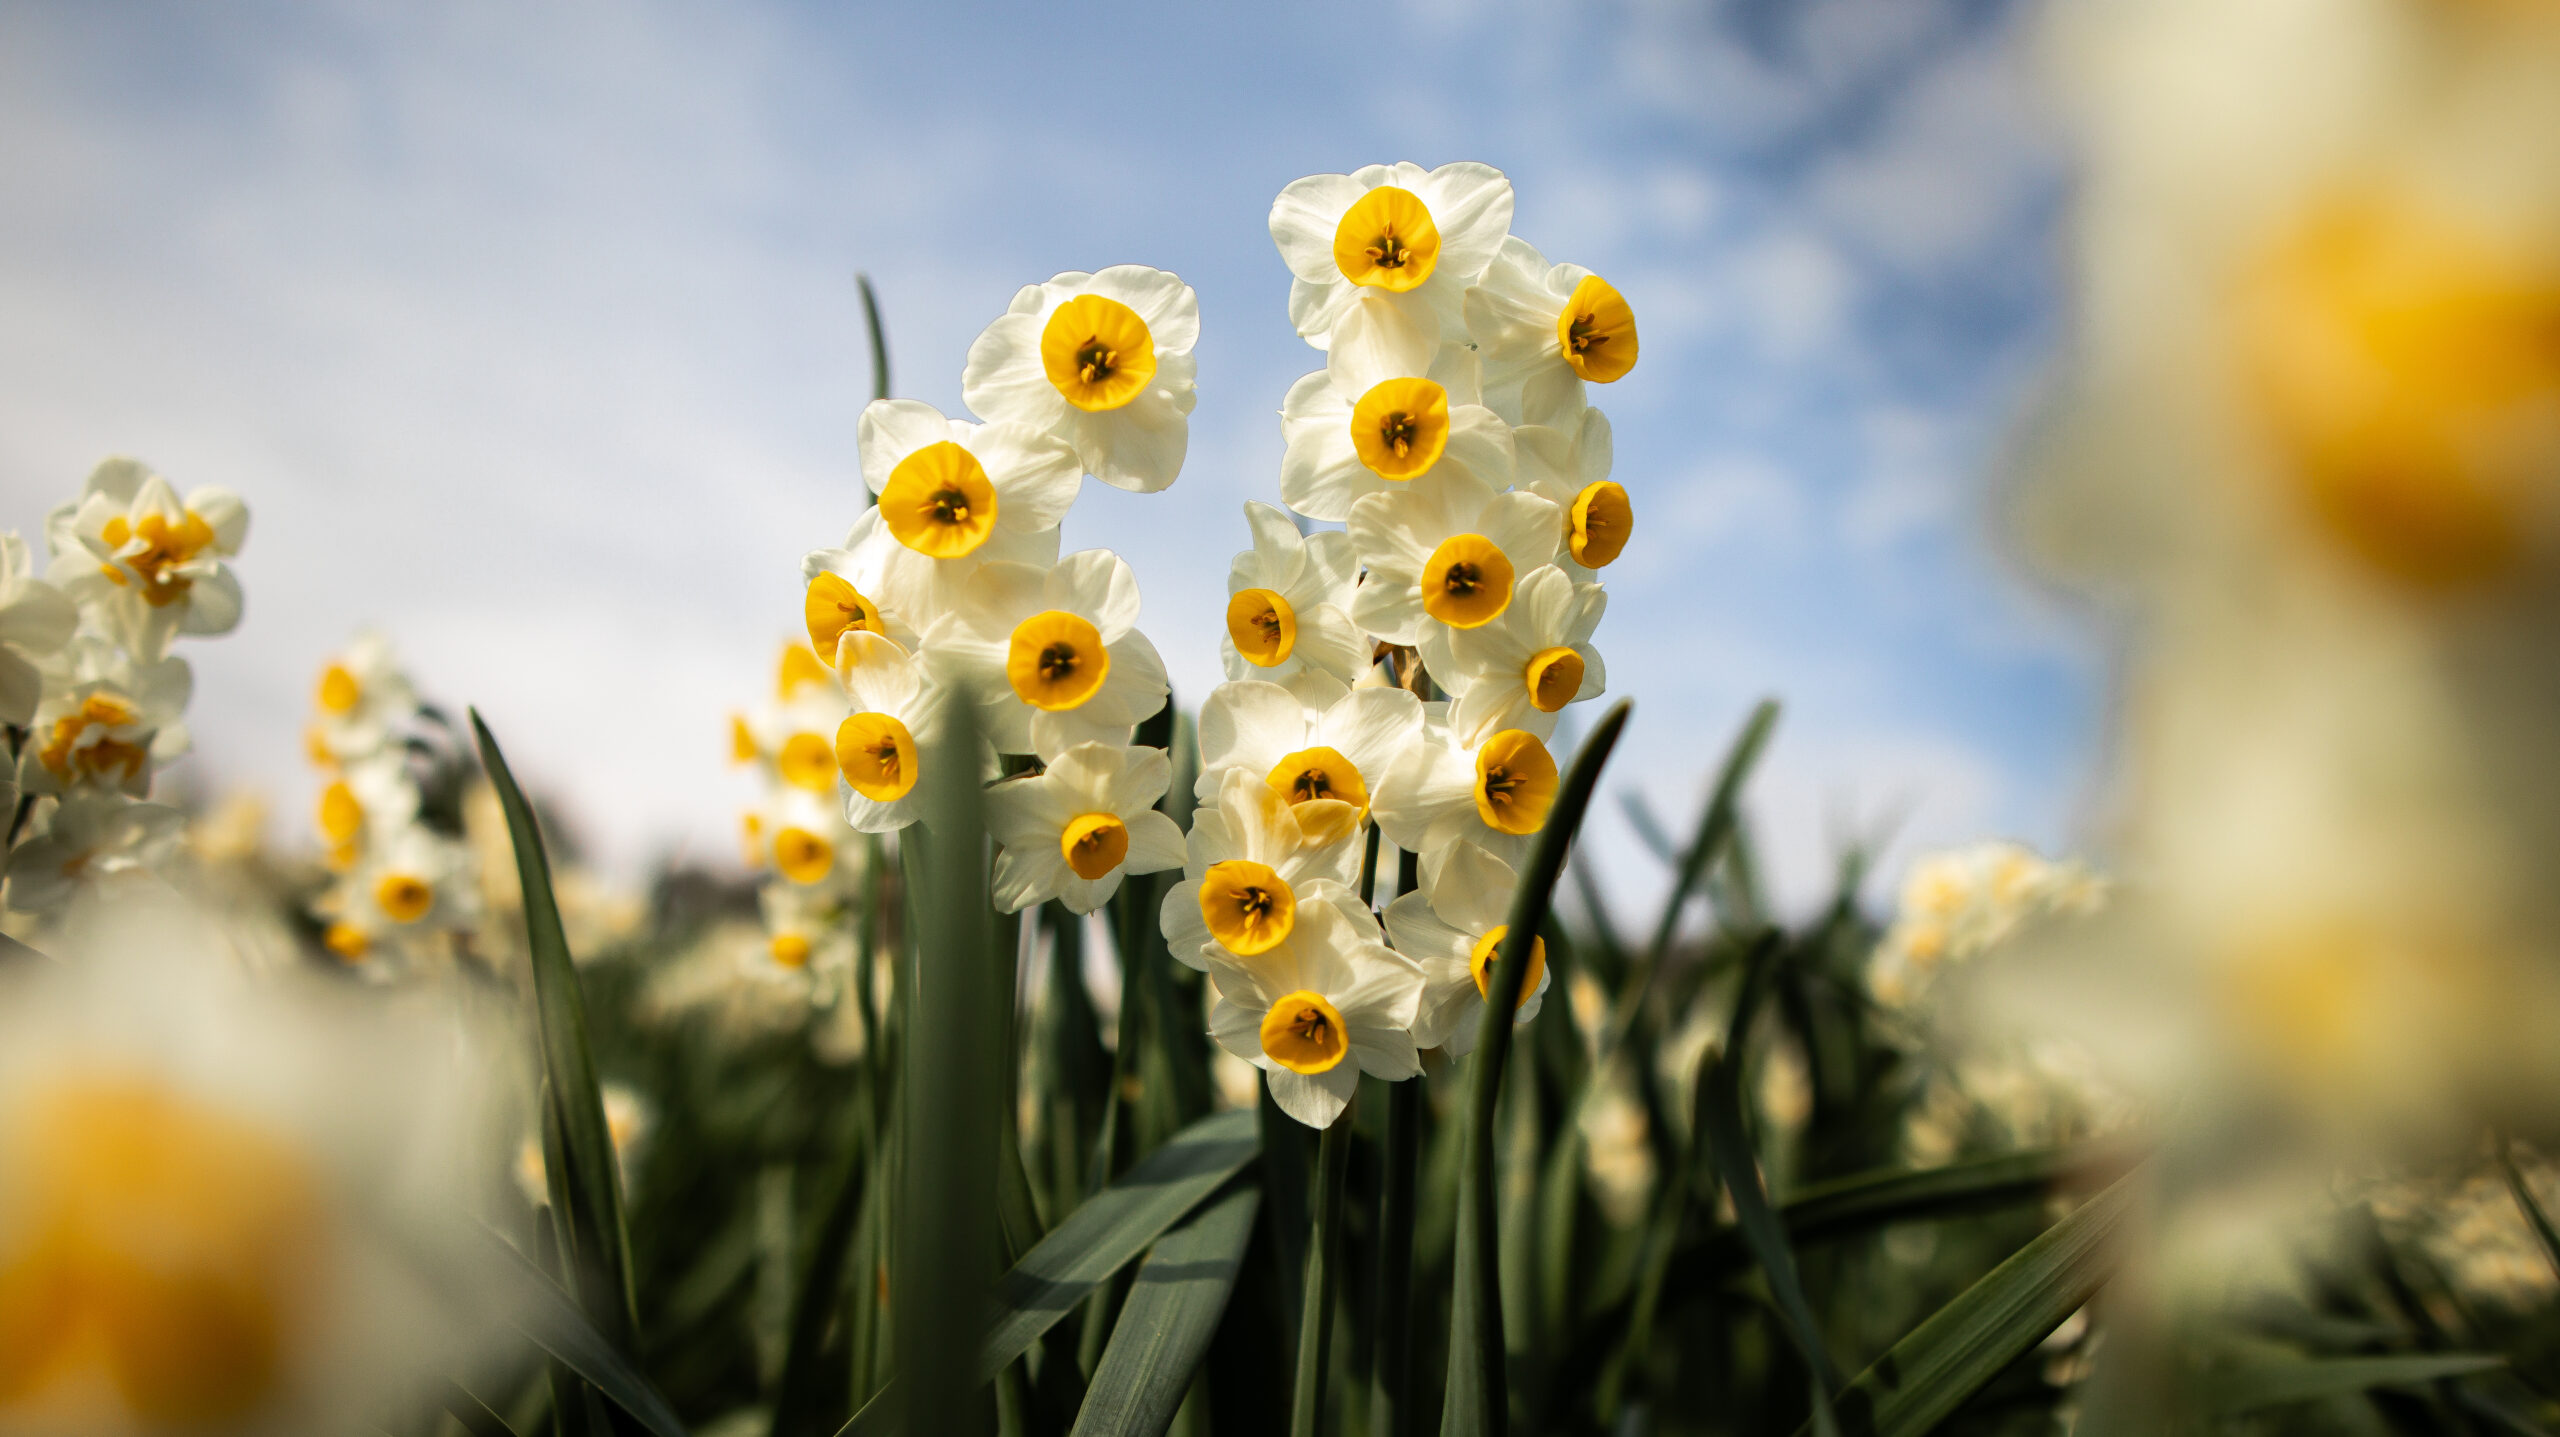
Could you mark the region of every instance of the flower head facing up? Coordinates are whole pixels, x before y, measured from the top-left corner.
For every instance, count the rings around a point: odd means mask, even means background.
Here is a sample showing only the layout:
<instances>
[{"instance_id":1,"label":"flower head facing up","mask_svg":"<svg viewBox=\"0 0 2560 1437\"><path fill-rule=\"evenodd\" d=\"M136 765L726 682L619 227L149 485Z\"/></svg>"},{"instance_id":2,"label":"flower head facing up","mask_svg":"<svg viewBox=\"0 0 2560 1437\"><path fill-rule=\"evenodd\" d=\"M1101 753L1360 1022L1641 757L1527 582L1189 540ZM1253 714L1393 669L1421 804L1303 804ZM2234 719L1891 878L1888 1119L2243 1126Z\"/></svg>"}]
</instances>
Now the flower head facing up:
<instances>
[{"instance_id":1,"label":"flower head facing up","mask_svg":"<svg viewBox=\"0 0 2560 1437\"><path fill-rule=\"evenodd\" d=\"M1501 493L1471 475L1453 474L1422 481L1399 492L1368 495L1353 505L1348 526L1355 550L1370 571L1354 599L1353 616L1364 630L1395 643L1419 643L1433 625L1475 629L1500 617L1510 604L1516 578L1553 562L1560 548L1565 526L1556 504L1520 489Z\"/></svg>"},{"instance_id":2,"label":"flower head facing up","mask_svg":"<svg viewBox=\"0 0 2560 1437\"><path fill-rule=\"evenodd\" d=\"M1366 295L1408 296L1459 337L1464 291L1482 272L1508 231L1515 205L1511 185L1499 169L1461 161L1427 171L1411 163L1367 166L1350 174L1312 175L1290 183L1275 200L1270 215L1270 235L1293 276L1289 315L1301 336L1320 349L1330 346L1340 317Z\"/></svg>"},{"instance_id":3,"label":"flower head facing up","mask_svg":"<svg viewBox=\"0 0 2560 1437\"><path fill-rule=\"evenodd\" d=\"M1055 528L1073 503L1082 477L1074 450L1062 438L1019 423L972 424L947 419L929 405L907 400L874 400L864 411L856 432L866 480L877 496L881 521L901 547L926 560L958 560L977 553L999 529L1017 536L1030 536Z\"/></svg>"},{"instance_id":4,"label":"flower head facing up","mask_svg":"<svg viewBox=\"0 0 2560 1437\"><path fill-rule=\"evenodd\" d=\"M1281 493L1286 504L1312 518L1344 520L1354 502L1450 470L1463 471L1498 488L1511 484L1515 465L1510 427L1480 402L1474 351L1443 339L1435 316L1412 301L1371 293L1350 304L1336 324L1325 368L1294 383L1284 400Z\"/></svg>"},{"instance_id":5,"label":"flower head facing up","mask_svg":"<svg viewBox=\"0 0 2560 1437\"><path fill-rule=\"evenodd\" d=\"M1018 424L1067 443L1087 473L1121 489L1154 493L1175 481L1187 449L1188 415L1195 404L1193 347L1199 334L1196 296L1175 275L1143 266L1122 265L1092 273L1068 272L1018 291L1006 314L993 321L971 346L962 379L962 395L969 408L992 422Z\"/></svg>"},{"instance_id":6,"label":"flower head facing up","mask_svg":"<svg viewBox=\"0 0 2560 1437\"><path fill-rule=\"evenodd\" d=\"M1217 998L1211 1016L1211 1034L1228 1052L1264 1070L1274 1101L1293 1118L1310 1126L1327 1127L1341 1114L1363 1072L1392 1082L1419 1073L1419 1059L1410 1030L1421 994L1421 972L1410 958L1382 944L1374 918L1347 890L1331 889L1298 905L1295 924L1283 939L1251 958L1213 953L1207 963Z\"/></svg>"},{"instance_id":7,"label":"flower head facing up","mask_svg":"<svg viewBox=\"0 0 2560 1437\"><path fill-rule=\"evenodd\" d=\"M1162 750L1083 743L1059 753L1043 772L1007 780L988 790L988 828L1001 846L994 873L995 900L1002 911L1012 912L1054 898L1075 913L1088 913L1108 900L1129 874L1153 873L1182 865L1184 846L1180 828L1154 807L1171 779L1170 761Z\"/></svg>"},{"instance_id":8,"label":"flower head facing up","mask_svg":"<svg viewBox=\"0 0 2560 1437\"><path fill-rule=\"evenodd\" d=\"M1247 680L1220 685L1202 706L1199 731L1202 768L1195 793L1203 803L1217 802L1228 771L1237 768L1259 779L1287 806L1310 841L1329 843L1355 832L1366 818L1377 778L1422 731L1422 708L1412 694L1388 688L1334 689L1312 695L1324 704L1311 715L1306 700L1279 685Z\"/></svg>"}]
</instances>

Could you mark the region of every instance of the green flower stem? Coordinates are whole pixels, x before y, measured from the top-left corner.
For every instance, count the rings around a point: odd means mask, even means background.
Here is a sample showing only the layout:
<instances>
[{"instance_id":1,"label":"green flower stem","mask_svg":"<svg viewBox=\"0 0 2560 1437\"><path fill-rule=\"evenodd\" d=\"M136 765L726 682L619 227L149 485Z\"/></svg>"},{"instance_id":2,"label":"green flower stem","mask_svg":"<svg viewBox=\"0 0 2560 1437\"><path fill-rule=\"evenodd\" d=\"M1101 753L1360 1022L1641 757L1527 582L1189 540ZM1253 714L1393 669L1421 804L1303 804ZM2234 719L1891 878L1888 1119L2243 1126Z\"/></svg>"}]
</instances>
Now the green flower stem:
<instances>
[{"instance_id":1,"label":"green flower stem","mask_svg":"<svg viewBox=\"0 0 2560 1437\"><path fill-rule=\"evenodd\" d=\"M1292 1437L1316 1437L1322 1425L1334 1303L1340 1260L1342 1210L1349 1145L1358 1095L1356 1086L1350 1103L1322 1133L1314 1182L1314 1212L1307 1254L1290 1430Z\"/></svg>"}]
</instances>

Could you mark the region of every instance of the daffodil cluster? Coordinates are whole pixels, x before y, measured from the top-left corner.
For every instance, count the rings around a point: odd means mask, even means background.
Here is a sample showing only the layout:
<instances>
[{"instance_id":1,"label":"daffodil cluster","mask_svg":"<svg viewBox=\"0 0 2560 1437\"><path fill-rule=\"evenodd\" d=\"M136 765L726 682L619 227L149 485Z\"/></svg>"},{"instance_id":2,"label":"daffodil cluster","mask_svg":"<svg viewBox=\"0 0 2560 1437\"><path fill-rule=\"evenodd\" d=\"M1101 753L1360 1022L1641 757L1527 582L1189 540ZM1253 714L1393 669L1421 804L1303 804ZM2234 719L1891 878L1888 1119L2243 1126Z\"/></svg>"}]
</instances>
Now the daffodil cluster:
<instances>
[{"instance_id":1,"label":"daffodil cluster","mask_svg":"<svg viewBox=\"0 0 2560 1437\"><path fill-rule=\"evenodd\" d=\"M231 491L206 486L181 496L169 481L133 459L112 458L95 467L78 494L46 517L49 567L38 579L28 546L14 533L0 535L0 724L5 724L13 771L0 779L7 826L6 898L9 908L40 913L58 912L85 888L150 872L174 851L185 822L178 809L148 800L155 775L190 746L182 716L193 686L190 667L169 651L177 637L226 634L242 615L242 589L226 561L237 554L247 531L247 508Z\"/></svg>"},{"instance_id":2,"label":"daffodil cluster","mask_svg":"<svg viewBox=\"0 0 2560 1437\"><path fill-rule=\"evenodd\" d=\"M343 963L379 974L448 955L454 936L472 931L482 914L473 854L459 834L440 830L427 821L419 775L421 737L430 715L385 637L368 632L327 661L314 688L315 713L305 732L306 752L325 780L314 813L333 881L314 904L325 947Z\"/></svg>"},{"instance_id":3,"label":"daffodil cluster","mask_svg":"<svg viewBox=\"0 0 2560 1437\"><path fill-rule=\"evenodd\" d=\"M792 642L782 648L772 699L757 710L731 719L731 761L753 767L762 792L743 816L743 846L748 865L763 874L759 896L766 938L753 954L739 954L752 976L781 980L816 1002L833 1002L849 975L861 895L873 858L866 834L854 824L842 799L836 749L838 730L846 721L846 700L835 675L807 646Z\"/></svg>"},{"instance_id":4,"label":"daffodil cluster","mask_svg":"<svg viewBox=\"0 0 2560 1437\"><path fill-rule=\"evenodd\" d=\"M1588 388L1624 377L1638 358L1632 309L1608 282L1574 265L1554 265L1510 231L1511 184L1492 167L1462 162L1427 171L1407 163L1297 180L1274 201L1269 229L1293 277L1290 318L1326 362L1287 392L1279 506L1246 504L1251 545L1230 564L1223 683L1200 709L1199 808L1161 922L1176 957L1208 973L1216 993L1211 1032L1230 1054L1261 1069L1280 1108L1319 1128L1339 1117L1364 1072L1390 1082L1415 1076L1422 1048L1469 1049L1523 858L1555 799L1559 767L1548 745L1565 706L1600 694L1606 677L1592 638L1606 604L1598 575L1631 536L1632 510L1611 469L1610 429ZM1418 858L1418 884L1373 912L1381 842ZM1549 983L1539 939L1517 1020L1534 1018Z\"/></svg>"}]
</instances>

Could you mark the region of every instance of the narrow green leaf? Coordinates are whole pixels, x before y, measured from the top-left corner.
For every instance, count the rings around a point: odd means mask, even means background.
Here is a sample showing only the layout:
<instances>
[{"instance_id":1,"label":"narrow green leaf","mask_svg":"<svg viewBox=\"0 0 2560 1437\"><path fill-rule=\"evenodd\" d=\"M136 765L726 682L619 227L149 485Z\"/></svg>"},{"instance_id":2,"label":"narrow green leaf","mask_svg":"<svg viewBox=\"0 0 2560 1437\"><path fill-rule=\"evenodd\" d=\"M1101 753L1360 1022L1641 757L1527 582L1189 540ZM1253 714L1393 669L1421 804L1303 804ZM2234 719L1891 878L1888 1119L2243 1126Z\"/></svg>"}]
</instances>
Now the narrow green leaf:
<instances>
[{"instance_id":1,"label":"narrow green leaf","mask_svg":"<svg viewBox=\"0 0 2560 1437\"><path fill-rule=\"evenodd\" d=\"M2503 1177L2516 1203L2527 1219L2549 1261L2560 1272L2560 1231L2530 1188L2522 1172L2514 1160L2511 1141L2502 1136L2497 1143L2497 1154Z\"/></svg>"},{"instance_id":2,"label":"narrow green leaf","mask_svg":"<svg viewBox=\"0 0 2560 1437\"><path fill-rule=\"evenodd\" d=\"M1889 1169L1851 1175L1798 1189L1778 1210L1790 1237L1801 1242L1871 1229L1885 1224L2032 1200L2068 1180L2111 1179L2130 1169L2140 1156L2131 1146L2112 1142L2089 1142L2008 1153L1924 1169Z\"/></svg>"},{"instance_id":3,"label":"narrow green leaf","mask_svg":"<svg viewBox=\"0 0 2560 1437\"><path fill-rule=\"evenodd\" d=\"M873 1160L867 1122L867 1103L858 1103L856 1132L830 1182L829 1193L792 1301L783 1363L776 1383L770 1430L772 1437L788 1437L823 1427L817 1416L821 1390L821 1353L827 1328L838 1309L865 1188L880 1177L881 1165Z\"/></svg>"},{"instance_id":4,"label":"narrow green leaf","mask_svg":"<svg viewBox=\"0 0 2560 1437\"><path fill-rule=\"evenodd\" d=\"M2498 1369L2507 1365L2505 1357L2483 1353L2426 1353L2300 1359L2256 1364L2214 1376L2207 1385L2207 1405L2218 1414L2227 1415L2357 1393L2378 1386L2409 1387Z\"/></svg>"},{"instance_id":5,"label":"narrow green leaf","mask_svg":"<svg viewBox=\"0 0 2560 1437\"><path fill-rule=\"evenodd\" d=\"M1252 1235L1259 1202L1259 1188L1240 1181L1160 1238L1138 1273L1072 1429L1071 1437L1153 1437L1169 1429L1222 1317Z\"/></svg>"},{"instance_id":6,"label":"narrow green leaf","mask_svg":"<svg viewBox=\"0 0 2560 1437\"><path fill-rule=\"evenodd\" d=\"M685 1428L665 1399L554 1281L514 1246L494 1232L483 1228L493 1258L473 1270L496 1286L503 1308L529 1339L660 1437L685 1437Z\"/></svg>"},{"instance_id":7,"label":"narrow green leaf","mask_svg":"<svg viewBox=\"0 0 2560 1437\"><path fill-rule=\"evenodd\" d=\"M518 1437L513 1429L492 1409L461 1385L448 1379L444 1382L438 1395L440 1404L471 1437Z\"/></svg>"},{"instance_id":8,"label":"narrow green leaf","mask_svg":"<svg viewBox=\"0 0 2560 1437\"><path fill-rule=\"evenodd\" d=\"M994 1319L979 1349L978 1371L988 1378L1024 1353L1035 1340L1097 1286L1135 1258L1251 1160L1259 1148L1254 1112L1233 1111L1198 1120L1077 1208L1016 1264L998 1283Z\"/></svg>"},{"instance_id":9,"label":"narrow green leaf","mask_svg":"<svg viewBox=\"0 0 2560 1437\"><path fill-rule=\"evenodd\" d=\"M1838 1373L1804 1289L1787 1238L1766 1196L1741 1104L1743 1047L1778 958L1779 936L1770 930L1756 942L1748 958L1742 989L1732 1014L1723 1051L1706 1059L1712 1064L1701 1091L1700 1119L1707 1148L1732 1204L1741 1235L1762 1268L1783 1322L1814 1376L1816 1431L1836 1430L1831 1399L1841 1386Z\"/></svg>"},{"instance_id":10,"label":"narrow green leaf","mask_svg":"<svg viewBox=\"0 0 2560 1437\"><path fill-rule=\"evenodd\" d=\"M1374 1343L1370 1427L1373 1437L1412 1437L1420 1430L1412 1394L1412 1317L1417 1178L1424 1116L1425 1078L1418 1076L1386 1086L1388 1096L1377 1217L1376 1291L1372 1329ZM1410 891L1413 855L1401 855L1402 891Z\"/></svg>"},{"instance_id":11,"label":"narrow green leaf","mask_svg":"<svg viewBox=\"0 0 2560 1437\"><path fill-rule=\"evenodd\" d=\"M2095 1294L2116 1266L2111 1240L2133 1204L2142 1172L2125 1176L2038 1236L1919 1325L1849 1384L1838 1404L1850 1431L1881 1437L1916 1437L1933 1429L2001 1371L2040 1342Z\"/></svg>"},{"instance_id":12,"label":"narrow green leaf","mask_svg":"<svg viewBox=\"0 0 2560 1437\"><path fill-rule=\"evenodd\" d=\"M874 400L887 399L891 392L891 371L883 324L875 293L866 273L857 273L856 279L864 314L869 343L872 366Z\"/></svg>"},{"instance_id":13,"label":"narrow green leaf","mask_svg":"<svg viewBox=\"0 0 2560 1437\"><path fill-rule=\"evenodd\" d=\"M1685 905L1734 836L1738 823L1741 791L1756 764L1780 713L1775 699L1763 699L1750 714L1726 756L1690 844L1681 852L1672 887L1642 960L1642 970L1632 975L1613 1015L1614 1040L1623 1041L1625 1025L1631 1024L1675 937Z\"/></svg>"},{"instance_id":14,"label":"narrow green leaf","mask_svg":"<svg viewBox=\"0 0 2560 1437\"><path fill-rule=\"evenodd\" d=\"M583 1307L619 1349L637 1351L639 1330L630 1254L616 1160L594 1067L580 985L561 922L538 824L485 721L473 708L470 718L483 766L500 800L511 838L521 887L545 1078L559 1119L568 1203L563 1213L569 1267Z\"/></svg>"},{"instance_id":15,"label":"narrow green leaf","mask_svg":"<svg viewBox=\"0 0 2560 1437\"><path fill-rule=\"evenodd\" d=\"M1499 1240L1495 1222L1494 1120L1518 1002L1526 983L1530 940L1544 928L1568 851L1588 808L1600 771L1623 730L1632 704L1622 699L1600 719L1574 759L1527 860L1488 988L1476 1049L1471 1055L1462 1164L1457 1195L1458 1225L1447 1387L1441 1430L1445 1437L1503 1434L1509 1421L1503 1321L1498 1294Z\"/></svg>"},{"instance_id":16,"label":"narrow green leaf","mask_svg":"<svg viewBox=\"0 0 2560 1437\"><path fill-rule=\"evenodd\" d=\"M999 1236L996 1192L1005 1078L1012 1069L1003 1039L1013 993L1001 986L994 958L986 833L976 769L976 730L968 704L951 704L943 739L922 761L923 821L902 836L902 850L912 861L909 914L917 940L905 978L910 986L900 1092L903 1141L891 1247L890 1317L901 1411L946 1430L974 1430L981 1388L993 1375L975 1370L971 1352L982 1327L984 1282L997 1270Z\"/></svg>"}]
</instances>

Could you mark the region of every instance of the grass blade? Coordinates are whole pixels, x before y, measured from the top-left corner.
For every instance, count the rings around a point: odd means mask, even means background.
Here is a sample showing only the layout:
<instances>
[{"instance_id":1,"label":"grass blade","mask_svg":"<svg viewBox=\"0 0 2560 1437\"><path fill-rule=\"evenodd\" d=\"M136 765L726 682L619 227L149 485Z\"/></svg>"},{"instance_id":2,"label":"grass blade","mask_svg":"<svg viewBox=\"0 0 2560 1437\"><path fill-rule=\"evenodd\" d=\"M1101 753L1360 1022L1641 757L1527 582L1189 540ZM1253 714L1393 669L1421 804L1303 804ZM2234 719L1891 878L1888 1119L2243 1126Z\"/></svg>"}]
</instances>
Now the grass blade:
<instances>
[{"instance_id":1,"label":"grass blade","mask_svg":"<svg viewBox=\"0 0 2560 1437\"><path fill-rule=\"evenodd\" d=\"M1816 1431L1837 1430L1830 1400L1840 1387L1839 1375L1805 1291L1787 1238L1766 1196L1741 1104L1742 1049L1778 958L1779 936L1766 931L1750 953L1723 1052L1707 1059L1712 1065L1701 1089L1700 1119L1707 1148L1732 1204L1741 1235L1762 1268L1781 1317L1814 1376Z\"/></svg>"},{"instance_id":2,"label":"grass blade","mask_svg":"<svg viewBox=\"0 0 2560 1437\"><path fill-rule=\"evenodd\" d=\"M1260 1195L1251 1183L1237 1183L1165 1234L1140 1268L1073 1427L1071 1437L1153 1437L1169 1428L1223 1315L1252 1234Z\"/></svg>"},{"instance_id":3,"label":"grass blade","mask_svg":"<svg viewBox=\"0 0 2560 1437\"><path fill-rule=\"evenodd\" d=\"M830 1192L793 1300L785 1356L776 1385L770 1431L773 1437L788 1437L823 1427L816 1415L822 1384L819 1371L826 1330L838 1309L864 1192L869 1183L879 1181L881 1165L875 1161L867 1122L858 1122L856 1134L831 1182ZM859 1105L867 1119L867 1102Z\"/></svg>"},{"instance_id":4,"label":"grass blade","mask_svg":"<svg viewBox=\"0 0 2560 1437\"><path fill-rule=\"evenodd\" d=\"M472 1437L518 1437L513 1429L492 1409L461 1385L448 1379L438 1394L440 1405Z\"/></svg>"},{"instance_id":5,"label":"grass blade","mask_svg":"<svg viewBox=\"0 0 2560 1437\"><path fill-rule=\"evenodd\" d=\"M887 399L891 392L891 372L884 327L873 286L865 273L857 273L855 277L862 305L869 343L873 382L873 400Z\"/></svg>"},{"instance_id":6,"label":"grass blade","mask_svg":"<svg viewBox=\"0 0 2560 1437\"><path fill-rule=\"evenodd\" d=\"M1093 1290L1145 1250L1250 1161L1259 1149L1254 1112L1235 1111L1204 1118L1137 1163L1119 1180L1082 1203L1015 1265L998 1284L994 1320L978 1350L978 1371L988 1377L1023 1354L1037 1338Z\"/></svg>"},{"instance_id":7,"label":"grass blade","mask_svg":"<svg viewBox=\"0 0 2560 1437\"><path fill-rule=\"evenodd\" d=\"M603 1333L623 1352L638 1350L638 1324L629 1245L615 1157L594 1068L582 993L552 888L547 857L536 820L487 725L474 708L470 718L482 763L501 803L513 847L522 894L545 1078L558 1122L567 1210L557 1215L564 1227L566 1259L582 1304Z\"/></svg>"},{"instance_id":8,"label":"grass blade","mask_svg":"<svg viewBox=\"0 0 2560 1437\"><path fill-rule=\"evenodd\" d=\"M2514 1158L2511 1141L2501 1136L2497 1144L2497 1154L2502 1174L2512 1196L2534 1232L2548 1260L2560 1272L2560 1231L2530 1188Z\"/></svg>"},{"instance_id":9,"label":"grass blade","mask_svg":"<svg viewBox=\"0 0 2560 1437\"><path fill-rule=\"evenodd\" d=\"M1426 1080L1417 1077L1386 1085L1388 1097L1377 1220L1376 1294L1372 1327L1374 1350L1370 1430L1374 1437L1413 1437L1418 1430L1411 1378L1414 1245L1416 1194Z\"/></svg>"},{"instance_id":10,"label":"grass blade","mask_svg":"<svg viewBox=\"0 0 2560 1437\"><path fill-rule=\"evenodd\" d=\"M1851 1175L1798 1189L1779 1209L1778 1215L1790 1236L1798 1242L1843 1235L1891 1223L2034 1200L2068 1180L2112 1179L2131 1169L2140 1155L2128 1145L2114 1142L2086 1142L2008 1153L1925 1169L1891 1169Z\"/></svg>"},{"instance_id":11,"label":"grass blade","mask_svg":"<svg viewBox=\"0 0 2560 1437\"><path fill-rule=\"evenodd\" d=\"M500 1290L507 1312L534 1343L660 1437L685 1437L685 1428L665 1399L559 1286L511 1243L483 1228L495 1260L474 1267L474 1276L483 1276Z\"/></svg>"},{"instance_id":12,"label":"grass blade","mask_svg":"<svg viewBox=\"0 0 2560 1437\"><path fill-rule=\"evenodd\" d=\"M1850 1431L1881 1437L1915 1437L1930 1431L2012 1362L2026 1353L2096 1294L2116 1265L2111 1240L2134 1203L2141 1171L2123 1177L2037 1237L1920 1324L1848 1385L1838 1404Z\"/></svg>"},{"instance_id":13,"label":"grass blade","mask_svg":"<svg viewBox=\"0 0 2560 1437\"><path fill-rule=\"evenodd\" d=\"M1731 841L1738 827L1740 794L1769 738L1780 712L1776 699L1764 699L1753 709L1726 756L1690 844L1681 852L1672 887L1638 970L1630 975L1620 994L1603 1057L1623 1042L1675 937L1685 905Z\"/></svg>"},{"instance_id":14,"label":"grass blade","mask_svg":"<svg viewBox=\"0 0 2560 1437\"><path fill-rule=\"evenodd\" d=\"M890 1314L901 1404L908 1430L972 1430L986 1375L971 1360L984 1321L983 1292L998 1268L997 1168L1004 1078L1011 1071L1002 1036L1013 994L1000 986L993 955L994 916L989 901L987 842L975 765L975 728L966 705L954 705L942 743L924 764L924 819L901 843L915 859L911 914L915 929L900 1093L904 1146L891 1245Z\"/></svg>"},{"instance_id":15,"label":"grass blade","mask_svg":"<svg viewBox=\"0 0 2560 1437\"><path fill-rule=\"evenodd\" d=\"M2256 1364L2217 1376L2208 1386L2207 1404L2216 1414L2227 1415L2351 1394L2379 1386L2419 1386L2450 1378L2472 1375L2505 1367L2506 1358L2486 1353L2424 1353L2302 1359Z\"/></svg>"},{"instance_id":16,"label":"grass blade","mask_svg":"<svg viewBox=\"0 0 2560 1437\"><path fill-rule=\"evenodd\" d=\"M1623 729L1632 704L1622 699L1603 716L1577 754L1528 859L1493 970L1475 1052L1471 1057L1458 1199L1458 1226L1447 1391L1441 1430L1445 1437L1465 1437L1508 1430L1508 1396L1502 1316L1497 1288L1499 1245L1495 1228L1494 1117L1514 1027L1513 1016L1527 977L1529 940L1545 926L1568 849L1588 808L1600 772Z\"/></svg>"}]
</instances>

